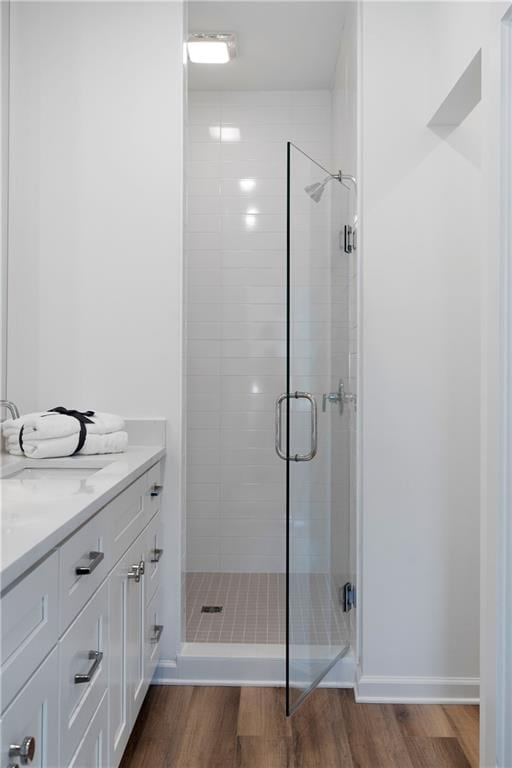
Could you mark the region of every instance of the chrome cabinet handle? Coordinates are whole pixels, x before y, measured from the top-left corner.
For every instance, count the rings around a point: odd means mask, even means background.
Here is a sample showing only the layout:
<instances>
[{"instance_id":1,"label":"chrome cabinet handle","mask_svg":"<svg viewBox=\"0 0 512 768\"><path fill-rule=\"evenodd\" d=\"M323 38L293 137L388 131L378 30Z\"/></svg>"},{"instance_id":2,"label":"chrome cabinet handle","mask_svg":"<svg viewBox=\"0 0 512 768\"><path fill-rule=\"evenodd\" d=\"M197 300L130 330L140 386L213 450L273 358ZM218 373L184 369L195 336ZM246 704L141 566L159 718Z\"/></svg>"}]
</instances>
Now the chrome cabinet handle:
<instances>
[{"instance_id":1,"label":"chrome cabinet handle","mask_svg":"<svg viewBox=\"0 0 512 768\"><path fill-rule=\"evenodd\" d=\"M74 683L77 684L87 683L91 681L103 658L103 652L97 651L89 651L88 658L93 661L93 663L87 673L81 673L75 674L74 679Z\"/></svg>"},{"instance_id":2,"label":"chrome cabinet handle","mask_svg":"<svg viewBox=\"0 0 512 768\"><path fill-rule=\"evenodd\" d=\"M104 553L96 551L89 551L87 558L90 561L86 564L76 566L75 571L76 575L88 575L92 573L104 558Z\"/></svg>"},{"instance_id":3,"label":"chrome cabinet handle","mask_svg":"<svg viewBox=\"0 0 512 768\"><path fill-rule=\"evenodd\" d=\"M159 484L155 483L152 488L150 492L150 496L152 497L156 497L160 495L161 491L163 490L163 486Z\"/></svg>"},{"instance_id":4,"label":"chrome cabinet handle","mask_svg":"<svg viewBox=\"0 0 512 768\"><path fill-rule=\"evenodd\" d=\"M34 737L30 736L24 738L20 744L11 744L9 748L9 757L19 757L21 763L26 764L30 763L34 760L36 745L36 741Z\"/></svg>"},{"instance_id":5,"label":"chrome cabinet handle","mask_svg":"<svg viewBox=\"0 0 512 768\"><path fill-rule=\"evenodd\" d=\"M132 565L128 573L128 578L133 579L137 583L139 583L141 579L145 572L145 565L144 560L140 560L139 564Z\"/></svg>"},{"instance_id":6,"label":"chrome cabinet handle","mask_svg":"<svg viewBox=\"0 0 512 768\"><path fill-rule=\"evenodd\" d=\"M277 398L275 405L275 449L278 456L284 460L290 460L298 462L305 461L311 461L316 455L318 448L318 430L317 405L314 396L306 392L297 391L292 393L284 393ZM305 454L298 454L287 456L282 447L282 429L281 424L282 418L282 403L289 398L300 399L307 399L311 406L311 447L309 452Z\"/></svg>"},{"instance_id":7,"label":"chrome cabinet handle","mask_svg":"<svg viewBox=\"0 0 512 768\"><path fill-rule=\"evenodd\" d=\"M160 639L163 632L164 626L162 625L154 625L154 634L151 638L151 642L156 644L157 643L158 643Z\"/></svg>"},{"instance_id":8,"label":"chrome cabinet handle","mask_svg":"<svg viewBox=\"0 0 512 768\"><path fill-rule=\"evenodd\" d=\"M163 555L164 551L162 548L154 548L153 551L153 555L150 562L154 563L158 563Z\"/></svg>"}]
</instances>

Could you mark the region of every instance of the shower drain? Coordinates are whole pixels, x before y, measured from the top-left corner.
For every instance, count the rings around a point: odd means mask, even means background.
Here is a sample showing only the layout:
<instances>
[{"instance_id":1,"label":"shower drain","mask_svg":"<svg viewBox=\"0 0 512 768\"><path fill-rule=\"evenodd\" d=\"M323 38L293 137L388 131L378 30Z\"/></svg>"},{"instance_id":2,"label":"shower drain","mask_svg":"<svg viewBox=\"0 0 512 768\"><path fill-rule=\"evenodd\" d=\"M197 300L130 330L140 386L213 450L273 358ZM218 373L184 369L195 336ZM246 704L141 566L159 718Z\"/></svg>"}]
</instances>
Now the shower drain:
<instances>
[{"instance_id":1,"label":"shower drain","mask_svg":"<svg viewBox=\"0 0 512 768\"><path fill-rule=\"evenodd\" d=\"M217 606L203 605L201 609L202 614L203 613L218 613L222 612L222 606Z\"/></svg>"}]
</instances>

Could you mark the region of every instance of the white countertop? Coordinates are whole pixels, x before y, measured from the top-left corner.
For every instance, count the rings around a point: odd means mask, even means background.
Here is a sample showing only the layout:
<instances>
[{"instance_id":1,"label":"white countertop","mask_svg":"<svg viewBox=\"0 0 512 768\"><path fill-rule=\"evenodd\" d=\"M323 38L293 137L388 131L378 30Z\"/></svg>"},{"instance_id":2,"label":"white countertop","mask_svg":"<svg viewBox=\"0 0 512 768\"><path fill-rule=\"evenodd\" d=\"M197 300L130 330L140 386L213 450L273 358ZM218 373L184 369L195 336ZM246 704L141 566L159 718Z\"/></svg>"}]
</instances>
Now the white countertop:
<instances>
[{"instance_id":1,"label":"white countertop","mask_svg":"<svg viewBox=\"0 0 512 768\"><path fill-rule=\"evenodd\" d=\"M165 450L159 446L130 446L124 454L77 456L59 459L36 460L0 454L1 545L0 582L2 591L78 528L138 477L163 457ZM30 477L20 477L18 473L27 468L31 469ZM45 470L55 470L45 475ZM56 473L62 469L62 475Z\"/></svg>"}]
</instances>

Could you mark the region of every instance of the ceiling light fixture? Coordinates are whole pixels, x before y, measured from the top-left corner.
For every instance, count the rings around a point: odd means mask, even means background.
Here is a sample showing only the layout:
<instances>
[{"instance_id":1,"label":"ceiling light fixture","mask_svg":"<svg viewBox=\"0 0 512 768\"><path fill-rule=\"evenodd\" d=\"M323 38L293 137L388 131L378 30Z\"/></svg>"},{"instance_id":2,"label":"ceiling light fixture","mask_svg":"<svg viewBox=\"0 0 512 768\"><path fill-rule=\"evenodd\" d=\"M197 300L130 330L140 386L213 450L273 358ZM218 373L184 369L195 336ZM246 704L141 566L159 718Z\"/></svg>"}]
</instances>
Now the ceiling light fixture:
<instances>
[{"instance_id":1,"label":"ceiling light fixture","mask_svg":"<svg viewBox=\"0 0 512 768\"><path fill-rule=\"evenodd\" d=\"M207 64L218 64L227 63L236 56L236 42L234 34L191 34L188 39L187 46L188 54L189 58L192 63Z\"/></svg>"}]
</instances>

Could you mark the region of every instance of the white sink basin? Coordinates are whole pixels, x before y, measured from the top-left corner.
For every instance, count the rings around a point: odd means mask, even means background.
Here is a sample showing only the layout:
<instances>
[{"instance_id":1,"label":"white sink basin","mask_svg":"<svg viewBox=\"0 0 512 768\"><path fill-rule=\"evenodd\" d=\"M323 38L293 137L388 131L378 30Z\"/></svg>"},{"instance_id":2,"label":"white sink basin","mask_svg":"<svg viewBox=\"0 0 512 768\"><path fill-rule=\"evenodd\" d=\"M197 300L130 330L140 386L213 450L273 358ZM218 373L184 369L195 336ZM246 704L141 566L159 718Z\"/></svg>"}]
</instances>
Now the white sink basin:
<instances>
[{"instance_id":1,"label":"white sink basin","mask_svg":"<svg viewBox=\"0 0 512 768\"><path fill-rule=\"evenodd\" d=\"M76 479L81 480L86 479L97 472L104 467L68 467L64 468L44 467L26 467L12 474L5 478L7 480L15 480L19 481L34 480L52 480L50 481Z\"/></svg>"},{"instance_id":2,"label":"white sink basin","mask_svg":"<svg viewBox=\"0 0 512 768\"><path fill-rule=\"evenodd\" d=\"M8 514L24 504L24 516L29 516L40 506L60 499L93 494L97 487L97 481L103 476L99 473L112 463L112 457L102 459L95 455L93 460L87 457L79 458L53 459L36 461L23 459L3 465L0 480L0 499L2 506L2 519L14 521L10 518Z\"/></svg>"},{"instance_id":3,"label":"white sink basin","mask_svg":"<svg viewBox=\"0 0 512 768\"><path fill-rule=\"evenodd\" d=\"M96 473L106 468L115 461L113 455L68 457L57 459L36 460L2 454L0 464L0 480L3 485L7 481L18 481L9 485L19 484L25 484L29 481L48 481L59 484L63 481L86 481Z\"/></svg>"}]
</instances>

